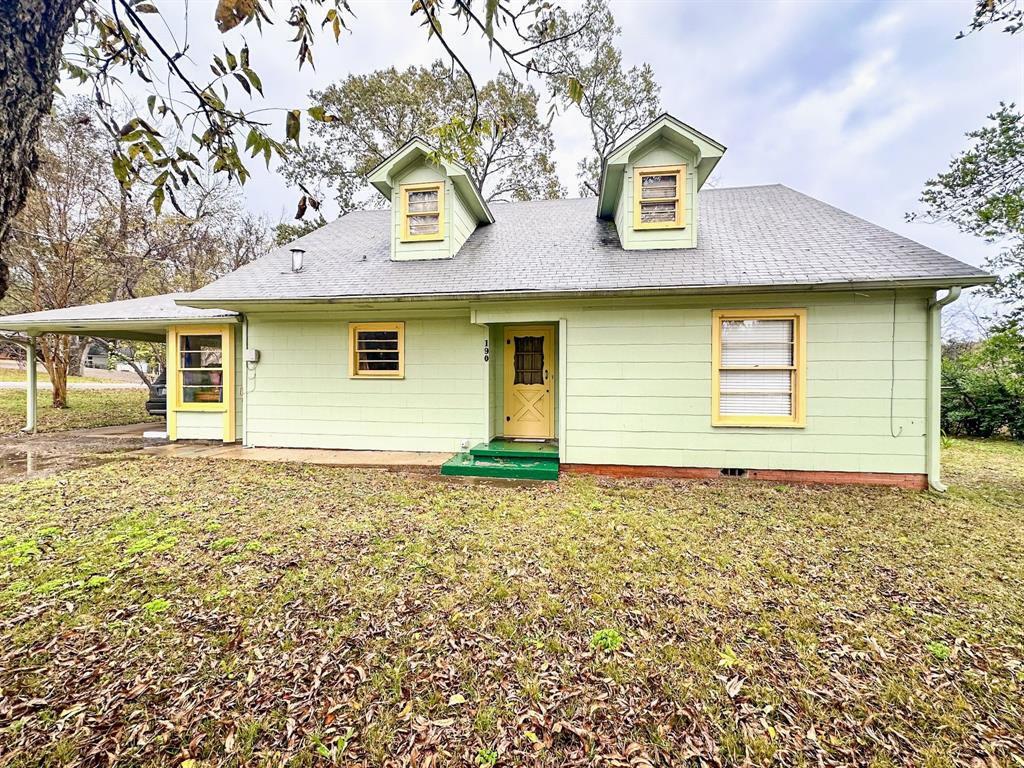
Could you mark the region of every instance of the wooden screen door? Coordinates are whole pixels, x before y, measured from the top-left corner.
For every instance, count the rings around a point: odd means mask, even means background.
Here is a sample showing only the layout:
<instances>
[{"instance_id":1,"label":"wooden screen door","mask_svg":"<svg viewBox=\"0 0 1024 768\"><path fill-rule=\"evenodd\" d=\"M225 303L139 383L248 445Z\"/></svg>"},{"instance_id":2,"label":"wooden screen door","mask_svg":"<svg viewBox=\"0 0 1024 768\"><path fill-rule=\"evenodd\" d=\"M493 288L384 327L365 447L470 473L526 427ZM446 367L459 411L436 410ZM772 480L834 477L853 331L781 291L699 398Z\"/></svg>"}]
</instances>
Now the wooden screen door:
<instances>
[{"instance_id":1,"label":"wooden screen door","mask_svg":"<svg viewBox=\"0 0 1024 768\"><path fill-rule=\"evenodd\" d=\"M555 379L554 326L506 326L504 334L504 437L550 439L554 437L554 385Z\"/></svg>"}]
</instances>

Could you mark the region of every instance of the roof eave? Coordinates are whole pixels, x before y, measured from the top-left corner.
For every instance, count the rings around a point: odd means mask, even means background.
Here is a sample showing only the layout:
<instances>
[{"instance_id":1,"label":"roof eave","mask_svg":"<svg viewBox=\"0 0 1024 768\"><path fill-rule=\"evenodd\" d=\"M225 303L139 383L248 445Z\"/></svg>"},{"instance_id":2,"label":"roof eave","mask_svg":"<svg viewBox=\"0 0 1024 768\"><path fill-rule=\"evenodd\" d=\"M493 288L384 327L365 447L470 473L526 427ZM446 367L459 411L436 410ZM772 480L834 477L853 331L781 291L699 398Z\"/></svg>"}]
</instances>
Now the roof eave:
<instances>
[{"instance_id":1,"label":"roof eave","mask_svg":"<svg viewBox=\"0 0 1024 768\"><path fill-rule=\"evenodd\" d=\"M238 316L233 313L229 315L198 318L181 318L177 319L157 318L136 319L34 320L11 321L0 318L0 330L21 332L31 336L48 333L119 338L148 341L163 341L168 327L179 325L235 324L239 322Z\"/></svg>"},{"instance_id":2,"label":"roof eave","mask_svg":"<svg viewBox=\"0 0 1024 768\"><path fill-rule=\"evenodd\" d=\"M527 290L433 293L428 294L414 293L383 295L317 296L286 298L244 297L188 300L184 305L198 308L221 307L243 304L249 305L320 304L446 300L587 298L634 296L714 294L730 294L864 290L917 289L947 289L954 286L963 288L994 283L997 278L991 275L947 276L871 281L840 281L813 283L790 282L786 283L738 285L709 285L563 290Z\"/></svg>"}]
</instances>

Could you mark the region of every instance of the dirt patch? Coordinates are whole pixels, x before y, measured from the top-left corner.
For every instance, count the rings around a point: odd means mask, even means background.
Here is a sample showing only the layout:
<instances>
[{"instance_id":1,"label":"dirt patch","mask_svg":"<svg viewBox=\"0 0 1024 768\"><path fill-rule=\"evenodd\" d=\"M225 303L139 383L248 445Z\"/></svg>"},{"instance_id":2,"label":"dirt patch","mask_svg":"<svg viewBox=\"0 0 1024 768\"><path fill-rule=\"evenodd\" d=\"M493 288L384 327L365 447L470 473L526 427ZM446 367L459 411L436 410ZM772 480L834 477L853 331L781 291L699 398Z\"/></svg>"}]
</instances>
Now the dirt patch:
<instances>
[{"instance_id":1,"label":"dirt patch","mask_svg":"<svg viewBox=\"0 0 1024 768\"><path fill-rule=\"evenodd\" d=\"M58 472L94 466L105 463L132 458L131 452L144 447L163 444L165 440L143 439L141 431L109 434L98 434L93 430L78 430L66 432L31 435L0 435L0 484L47 476ZM155 428L159 425L147 425Z\"/></svg>"}]
</instances>

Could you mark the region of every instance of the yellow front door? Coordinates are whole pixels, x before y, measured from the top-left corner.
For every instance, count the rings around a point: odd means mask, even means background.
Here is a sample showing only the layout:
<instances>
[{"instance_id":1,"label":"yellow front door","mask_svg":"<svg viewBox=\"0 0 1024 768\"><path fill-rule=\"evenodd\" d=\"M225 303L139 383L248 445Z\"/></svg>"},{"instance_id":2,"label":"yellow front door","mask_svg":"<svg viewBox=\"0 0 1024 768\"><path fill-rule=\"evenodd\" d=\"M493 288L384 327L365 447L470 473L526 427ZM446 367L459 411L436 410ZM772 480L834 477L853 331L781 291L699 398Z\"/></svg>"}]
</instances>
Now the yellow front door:
<instances>
[{"instance_id":1,"label":"yellow front door","mask_svg":"<svg viewBox=\"0 0 1024 768\"><path fill-rule=\"evenodd\" d=\"M555 379L554 326L506 326L504 337L504 437L550 439L554 437L554 385Z\"/></svg>"}]
</instances>

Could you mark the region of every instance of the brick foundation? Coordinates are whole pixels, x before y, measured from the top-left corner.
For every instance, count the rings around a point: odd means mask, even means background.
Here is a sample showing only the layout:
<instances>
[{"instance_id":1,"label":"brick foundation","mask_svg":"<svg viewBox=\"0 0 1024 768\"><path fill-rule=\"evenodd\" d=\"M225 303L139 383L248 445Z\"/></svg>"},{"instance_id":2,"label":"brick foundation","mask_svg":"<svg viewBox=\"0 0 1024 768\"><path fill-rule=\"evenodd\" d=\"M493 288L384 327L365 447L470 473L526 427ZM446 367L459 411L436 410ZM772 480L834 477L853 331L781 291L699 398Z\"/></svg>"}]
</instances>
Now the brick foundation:
<instances>
[{"instance_id":1,"label":"brick foundation","mask_svg":"<svg viewBox=\"0 0 1024 768\"><path fill-rule=\"evenodd\" d=\"M756 480L782 483L891 486L912 490L924 490L928 488L927 475L911 473L854 472L748 469L743 477L732 477L727 479L744 480ZM563 464L559 467L564 471L575 473L593 474L624 478L637 477L679 479L725 479L718 469L711 468L583 464Z\"/></svg>"}]
</instances>

